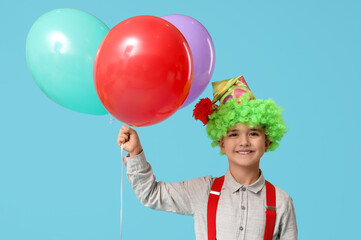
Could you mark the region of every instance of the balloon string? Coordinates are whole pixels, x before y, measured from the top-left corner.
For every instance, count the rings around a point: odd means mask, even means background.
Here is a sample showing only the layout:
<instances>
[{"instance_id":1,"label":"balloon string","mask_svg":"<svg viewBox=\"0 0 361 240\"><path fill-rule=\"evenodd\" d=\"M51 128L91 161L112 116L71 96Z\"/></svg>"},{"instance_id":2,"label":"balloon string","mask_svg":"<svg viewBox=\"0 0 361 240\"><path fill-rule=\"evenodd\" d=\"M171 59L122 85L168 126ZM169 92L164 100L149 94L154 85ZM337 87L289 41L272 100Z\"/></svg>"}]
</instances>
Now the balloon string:
<instances>
[{"instance_id":1,"label":"balloon string","mask_svg":"<svg viewBox=\"0 0 361 240\"><path fill-rule=\"evenodd\" d=\"M122 223L123 207L123 143L121 146L121 181L120 196L121 200L120 213L120 239L122 239Z\"/></svg>"}]
</instances>

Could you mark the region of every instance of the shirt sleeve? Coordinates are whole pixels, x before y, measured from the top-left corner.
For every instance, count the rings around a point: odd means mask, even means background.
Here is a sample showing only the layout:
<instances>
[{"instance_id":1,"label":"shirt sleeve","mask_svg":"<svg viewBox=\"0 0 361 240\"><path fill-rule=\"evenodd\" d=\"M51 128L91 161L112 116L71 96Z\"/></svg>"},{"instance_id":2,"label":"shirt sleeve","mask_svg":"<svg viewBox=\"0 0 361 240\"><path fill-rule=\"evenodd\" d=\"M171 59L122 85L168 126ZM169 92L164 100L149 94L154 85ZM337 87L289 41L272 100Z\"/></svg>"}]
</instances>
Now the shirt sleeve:
<instances>
[{"instance_id":1,"label":"shirt sleeve","mask_svg":"<svg viewBox=\"0 0 361 240\"><path fill-rule=\"evenodd\" d=\"M212 178L211 176L202 177L186 181L182 181L173 183L168 183L160 181L156 181L151 165L146 160L144 152L139 154L139 155L131 157L125 157L124 162L127 169L127 175L130 183L139 201L145 206L157 210L172 212L184 215L193 215L198 201L202 201L205 194L208 195Z\"/></svg>"},{"instance_id":2,"label":"shirt sleeve","mask_svg":"<svg viewBox=\"0 0 361 240\"><path fill-rule=\"evenodd\" d=\"M298 233L296 220L295 211L292 198L289 195L287 203L287 209L286 211L281 218L280 223L280 232L279 239L282 240L297 240L298 238Z\"/></svg>"}]
</instances>

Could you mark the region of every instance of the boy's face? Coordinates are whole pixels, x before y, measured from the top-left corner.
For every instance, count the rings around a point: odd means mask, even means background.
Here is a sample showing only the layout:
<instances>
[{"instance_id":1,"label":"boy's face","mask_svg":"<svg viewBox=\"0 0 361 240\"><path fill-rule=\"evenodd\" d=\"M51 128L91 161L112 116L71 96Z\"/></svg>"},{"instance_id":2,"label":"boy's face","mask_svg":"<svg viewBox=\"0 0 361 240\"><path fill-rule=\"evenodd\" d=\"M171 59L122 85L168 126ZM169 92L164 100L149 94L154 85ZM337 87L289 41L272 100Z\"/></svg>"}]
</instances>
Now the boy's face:
<instances>
[{"instance_id":1,"label":"boy's face","mask_svg":"<svg viewBox=\"0 0 361 240\"><path fill-rule=\"evenodd\" d=\"M229 129L226 136L219 142L220 150L228 157L230 168L239 167L254 167L259 166L260 159L267 150L271 143L267 138L264 132L263 128L259 127L249 128L248 124L238 123Z\"/></svg>"}]
</instances>

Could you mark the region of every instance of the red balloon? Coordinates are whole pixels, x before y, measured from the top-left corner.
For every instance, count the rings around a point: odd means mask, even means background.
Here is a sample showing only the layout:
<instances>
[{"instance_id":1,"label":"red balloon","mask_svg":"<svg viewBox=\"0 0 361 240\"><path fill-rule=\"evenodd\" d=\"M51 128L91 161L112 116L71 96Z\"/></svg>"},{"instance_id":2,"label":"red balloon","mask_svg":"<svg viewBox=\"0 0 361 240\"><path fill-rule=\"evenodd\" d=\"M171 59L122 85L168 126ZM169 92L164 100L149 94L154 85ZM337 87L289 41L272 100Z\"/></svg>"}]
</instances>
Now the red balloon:
<instances>
[{"instance_id":1,"label":"red balloon","mask_svg":"<svg viewBox=\"0 0 361 240\"><path fill-rule=\"evenodd\" d=\"M152 16L138 16L126 20L115 26L105 37L99 47L94 61L94 80L97 93L104 107L118 120L132 126L149 126L160 122L171 116L183 103L187 97L192 83L193 75L193 62L190 48L186 40L177 28L164 19Z\"/></svg>"}]
</instances>

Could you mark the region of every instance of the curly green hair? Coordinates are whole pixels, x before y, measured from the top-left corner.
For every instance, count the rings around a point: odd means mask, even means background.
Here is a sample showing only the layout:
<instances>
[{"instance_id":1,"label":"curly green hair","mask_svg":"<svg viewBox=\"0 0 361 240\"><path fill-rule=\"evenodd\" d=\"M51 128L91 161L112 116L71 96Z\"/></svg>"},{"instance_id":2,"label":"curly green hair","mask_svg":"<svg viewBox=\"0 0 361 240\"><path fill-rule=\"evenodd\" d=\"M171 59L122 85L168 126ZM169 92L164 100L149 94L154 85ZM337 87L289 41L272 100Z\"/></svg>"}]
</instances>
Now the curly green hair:
<instances>
[{"instance_id":1,"label":"curly green hair","mask_svg":"<svg viewBox=\"0 0 361 240\"><path fill-rule=\"evenodd\" d=\"M255 127L260 126L264 129L267 139L272 142L267 151L273 151L279 146L279 142L288 129L284 122L282 115L282 109L271 99L264 100L262 99L257 99L249 100L249 94L243 94L240 99L230 99L224 104L220 104L209 117L206 130L209 137L212 141L212 147L218 146L218 142L226 135L228 130L237 123L247 123L251 127ZM237 102L240 100L241 104ZM222 151L220 154L223 155Z\"/></svg>"}]
</instances>

